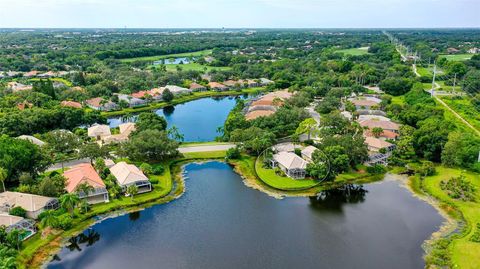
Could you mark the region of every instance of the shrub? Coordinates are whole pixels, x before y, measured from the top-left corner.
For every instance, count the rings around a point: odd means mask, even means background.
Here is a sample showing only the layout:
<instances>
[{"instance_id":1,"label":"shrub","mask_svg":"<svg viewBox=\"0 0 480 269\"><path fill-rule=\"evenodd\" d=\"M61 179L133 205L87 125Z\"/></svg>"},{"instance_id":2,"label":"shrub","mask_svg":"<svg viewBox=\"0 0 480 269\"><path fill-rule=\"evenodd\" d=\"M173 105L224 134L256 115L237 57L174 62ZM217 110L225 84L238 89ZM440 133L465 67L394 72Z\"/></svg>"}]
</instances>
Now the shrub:
<instances>
[{"instance_id":1,"label":"shrub","mask_svg":"<svg viewBox=\"0 0 480 269\"><path fill-rule=\"evenodd\" d=\"M19 206L15 207L14 206L11 210L10 208L9 214L11 215L25 218L26 216L26 210Z\"/></svg>"},{"instance_id":2,"label":"shrub","mask_svg":"<svg viewBox=\"0 0 480 269\"><path fill-rule=\"evenodd\" d=\"M426 161L422 163L422 166L417 169L416 172L422 176L426 177L427 176L431 176L435 174L436 172L435 166L434 166L433 162L429 161Z\"/></svg>"},{"instance_id":3,"label":"shrub","mask_svg":"<svg viewBox=\"0 0 480 269\"><path fill-rule=\"evenodd\" d=\"M57 226L53 228L59 228L65 230L66 230L72 227L72 218L67 214L65 214L58 217L57 218L57 225L54 226Z\"/></svg>"},{"instance_id":4,"label":"shrub","mask_svg":"<svg viewBox=\"0 0 480 269\"><path fill-rule=\"evenodd\" d=\"M451 198L460 200L465 201L475 201L475 188L472 183L467 180L464 175L457 177L453 177L447 181L442 181L440 185L441 189L445 191Z\"/></svg>"},{"instance_id":5,"label":"shrub","mask_svg":"<svg viewBox=\"0 0 480 269\"><path fill-rule=\"evenodd\" d=\"M140 166L141 171L147 175L151 175L153 172L151 165L150 165L147 163L142 163Z\"/></svg>"},{"instance_id":6,"label":"shrub","mask_svg":"<svg viewBox=\"0 0 480 269\"><path fill-rule=\"evenodd\" d=\"M384 166L377 164L376 165L370 166L369 165L366 169L368 173L373 174L382 174L386 172L386 168Z\"/></svg>"},{"instance_id":7,"label":"shrub","mask_svg":"<svg viewBox=\"0 0 480 269\"><path fill-rule=\"evenodd\" d=\"M164 167L160 165L155 165L152 169L153 174L156 175L162 175L165 171Z\"/></svg>"},{"instance_id":8,"label":"shrub","mask_svg":"<svg viewBox=\"0 0 480 269\"><path fill-rule=\"evenodd\" d=\"M237 159L239 158L241 154L240 153L240 149L239 151L238 147L234 147L236 148L231 148L227 150L226 155L226 159L229 160L233 159Z\"/></svg>"},{"instance_id":9,"label":"shrub","mask_svg":"<svg viewBox=\"0 0 480 269\"><path fill-rule=\"evenodd\" d=\"M475 232L470 239L470 241L478 243L480 243L480 223L477 223L476 227L476 231Z\"/></svg>"},{"instance_id":10,"label":"shrub","mask_svg":"<svg viewBox=\"0 0 480 269\"><path fill-rule=\"evenodd\" d=\"M149 178L149 182L153 185L155 185L159 183L159 180L155 178L151 178L150 180Z\"/></svg>"}]
</instances>

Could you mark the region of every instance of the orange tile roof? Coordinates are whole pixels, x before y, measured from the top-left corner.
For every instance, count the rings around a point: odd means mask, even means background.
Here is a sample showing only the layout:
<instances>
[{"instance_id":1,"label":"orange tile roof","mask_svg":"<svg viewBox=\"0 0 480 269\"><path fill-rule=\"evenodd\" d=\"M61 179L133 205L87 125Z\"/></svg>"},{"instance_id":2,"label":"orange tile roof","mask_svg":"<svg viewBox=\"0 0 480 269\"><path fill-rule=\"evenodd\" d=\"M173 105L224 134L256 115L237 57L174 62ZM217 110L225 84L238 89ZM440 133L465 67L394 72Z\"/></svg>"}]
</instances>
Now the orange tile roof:
<instances>
[{"instance_id":1,"label":"orange tile roof","mask_svg":"<svg viewBox=\"0 0 480 269\"><path fill-rule=\"evenodd\" d=\"M78 108L82 108L82 105L80 103L72 101L62 101L61 104L61 106L66 107Z\"/></svg>"},{"instance_id":2,"label":"orange tile roof","mask_svg":"<svg viewBox=\"0 0 480 269\"><path fill-rule=\"evenodd\" d=\"M76 191L79 185L85 183L95 188L101 188L106 186L100 177L91 164L87 163L79 164L64 172L63 176L67 179L66 188L67 192L72 193Z\"/></svg>"},{"instance_id":3,"label":"orange tile roof","mask_svg":"<svg viewBox=\"0 0 480 269\"><path fill-rule=\"evenodd\" d=\"M132 97L137 98L144 98L146 94L147 95L151 95L150 92L151 91L138 91L140 92L132 93L131 95Z\"/></svg>"},{"instance_id":4,"label":"orange tile roof","mask_svg":"<svg viewBox=\"0 0 480 269\"><path fill-rule=\"evenodd\" d=\"M379 137L383 137L389 139L395 139L400 135L396 133L389 130L383 130ZM372 133L371 129L367 129L364 134L369 137L374 137L373 133Z\"/></svg>"},{"instance_id":5,"label":"orange tile roof","mask_svg":"<svg viewBox=\"0 0 480 269\"><path fill-rule=\"evenodd\" d=\"M204 89L206 87L197 83L191 83L189 88L192 90L200 89Z\"/></svg>"},{"instance_id":6,"label":"orange tile roof","mask_svg":"<svg viewBox=\"0 0 480 269\"><path fill-rule=\"evenodd\" d=\"M274 111L266 110L256 110L251 112L250 112L245 115L245 117L247 120L251 120L264 116L269 116L275 113Z\"/></svg>"}]
</instances>

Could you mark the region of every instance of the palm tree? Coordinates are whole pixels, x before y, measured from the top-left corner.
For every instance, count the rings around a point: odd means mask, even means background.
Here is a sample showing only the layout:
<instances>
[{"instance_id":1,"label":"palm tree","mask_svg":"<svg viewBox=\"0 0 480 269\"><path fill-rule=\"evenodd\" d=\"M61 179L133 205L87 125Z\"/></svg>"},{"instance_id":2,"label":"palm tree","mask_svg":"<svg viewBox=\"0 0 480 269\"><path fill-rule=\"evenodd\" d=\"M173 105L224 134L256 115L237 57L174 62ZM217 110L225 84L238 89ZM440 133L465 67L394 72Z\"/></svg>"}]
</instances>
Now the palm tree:
<instances>
[{"instance_id":1,"label":"palm tree","mask_svg":"<svg viewBox=\"0 0 480 269\"><path fill-rule=\"evenodd\" d=\"M2 192L6 191L5 185L5 181L7 177L7 170L1 167L0 168L0 181L2 182L2 186L3 186Z\"/></svg>"},{"instance_id":2,"label":"palm tree","mask_svg":"<svg viewBox=\"0 0 480 269\"><path fill-rule=\"evenodd\" d=\"M88 207L87 209L88 204L87 201L88 195L89 193L94 191L94 188L90 185L86 183L81 183L77 188L77 193L83 192L85 195L84 199L85 211L83 212L87 212Z\"/></svg>"},{"instance_id":3,"label":"palm tree","mask_svg":"<svg viewBox=\"0 0 480 269\"><path fill-rule=\"evenodd\" d=\"M130 185L129 187L128 185L126 192L130 195L132 200L134 199L134 194L135 196L138 192L138 187L135 185Z\"/></svg>"},{"instance_id":4,"label":"palm tree","mask_svg":"<svg viewBox=\"0 0 480 269\"><path fill-rule=\"evenodd\" d=\"M59 199L62 208L63 208L69 211L72 217L74 216L74 209L80 200L77 194L72 194L74 193L70 194L66 194L62 195Z\"/></svg>"},{"instance_id":5,"label":"palm tree","mask_svg":"<svg viewBox=\"0 0 480 269\"><path fill-rule=\"evenodd\" d=\"M41 222L40 223L43 228L48 227L55 227L57 223L57 217L54 211L55 210L46 210L41 214L42 216Z\"/></svg>"}]
</instances>

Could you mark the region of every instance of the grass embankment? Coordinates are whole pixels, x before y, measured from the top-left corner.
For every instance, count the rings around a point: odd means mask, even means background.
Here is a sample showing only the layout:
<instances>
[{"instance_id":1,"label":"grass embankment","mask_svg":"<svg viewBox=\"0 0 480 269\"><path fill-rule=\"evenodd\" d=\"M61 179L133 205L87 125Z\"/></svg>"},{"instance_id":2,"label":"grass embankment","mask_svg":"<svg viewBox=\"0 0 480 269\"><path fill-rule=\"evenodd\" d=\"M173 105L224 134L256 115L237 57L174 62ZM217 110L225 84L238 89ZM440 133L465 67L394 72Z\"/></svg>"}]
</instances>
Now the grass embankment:
<instances>
[{"instance_id":1,"label":"grass embankment","mask_svg":"<svg viewBox=\"0 0 480 269\"><path fill-rule=\"evenodd\" d=\"M203 98L221 96L233 96L245 94L251 94L261 92L267 89L264 87L257 87L253 88L243 89L240 91L232 91L232 90L220 92L216 91L211 91L195 92L191 94L187 95L179 96L174 99L170 102L162 102L152 103L148 105L139 107L128 108L117 111L102 112L101 114L106 117L111 117L124 115L128 113L132 113L133 114L162 108L168 106L180 104L199 99Z\"/></svg>"},{"instance_id":2,"label":"grass embankment","mask_svg":"<svg viewBox=\"0 0 480 269\"><path fill-rule=\"evenodd\" d=\"M212 54L212 50L201 50L203 51L190 52L174 54L160 55L154 56L140 57L121 59L120 62L129 63L139 61L155 61L165 59L175 58L188 57L197 57L204 56Z\"/></svg>"},{"instance_id":3,"label":"grass embankment","mask_svg":"<svg viewBox=\"0 0 480 269\"><path fill-rule=\"evenodd\" d=\"M449 61L465 61L471 59L474 54L454 54L450 55L439 55L439 58L445 58Z\"/></svg>"},{"instance_id":4,"label":"grass embankment","mask_svg":"<svg viewBox=\"0 0 480 269\"><path fill-rule=\"evenodd\" d=\"M439 261L452 268L470 269L480 268L480 243L472 242L471 240L474 233L478 230L477 226L480 222L480 182L478 175L467 171L439 166L436 175L428 177L422 180L419 176L412 177L411 183L412 189L423 194L428 194L437 200L441 209L453 219L464 224L458 233L450 235L433 243L432 249L426 258L427 266ZM451 198L440 186L441 181L460 176L464 175L468 181L472 183L476 188L475 194L476 198L475 202L464 201Z\"/></svg>"},{"instance_id":5,"label":"grass embankment","mask_svg":"<svg viewBox=\"0 0 480 269\"><path fill-rule=\"evenodd\" d=\"M467 97L458 97L444 96L440 96L441 100L445 102L446 104L463 118L469 123L477 129L480 130L480 114L474 106Z\"/></svg>"},{"instance_id":6,"label":"grass embankment","mask_svg":"<svg viewBox=\"0 0 480 269\"><path fill-rule=\"evenodd\" d=\"M301 180L294 180L289 178L283 177L273 179L265 178L260 169L261 178L256 169L256 162L257 158L252 156L243 155L240 159L228 161L235 166L235 170L244 178L246 185L259 190L277 198L288 196L310 196L315 195L319 192L328 189L340 187L346 184L364 184L381 180L384 175L373 175L359 171L353 171L339 175L334 181L321 183L310 180L306 183L302 183ZM307 187L309 183L311 187Z\"/></svg>"},{"instance_id":7,"label":"grass embankment","mask_svg":"<svg viewBox=\"0 0 480 269\"><path fill-rule=\"evenodd\" d=\"M357 56L368 54L370 53L368 51L369 47L359 47L361 48L357 48L345 49L336 51L336 53L342 53L346 55Z\"/></svg>"},{"instance_id":8,"label":"grass embankment","mask_svg":"<svg viewBox=\"0 0 480 269\"><path fill-rule=\"evenodd\" d=\"M20 252L17 259L19 268L39 268L54 253L60 248L65 240L80 233L97 221L99 216L134 211L149 207L158 204L166 203L175 199L183 193L184 189L183 182L180 177L181 168L181 164L195 160L214 159L225 158L225 151L213 152L189 153L180 158L162 163L166 171L160 176L152 176L151 179L155 179L159 182L153 185L153 191L135 196L133 200L129 197L122 197L118 199L112 200L108 203L93 205L91 209L88 213L76 217L73 221L72 228L65 231L52 231L48 236L42 237L41 231L24 242L24 246Z\"/></svg>"}]
</instances>

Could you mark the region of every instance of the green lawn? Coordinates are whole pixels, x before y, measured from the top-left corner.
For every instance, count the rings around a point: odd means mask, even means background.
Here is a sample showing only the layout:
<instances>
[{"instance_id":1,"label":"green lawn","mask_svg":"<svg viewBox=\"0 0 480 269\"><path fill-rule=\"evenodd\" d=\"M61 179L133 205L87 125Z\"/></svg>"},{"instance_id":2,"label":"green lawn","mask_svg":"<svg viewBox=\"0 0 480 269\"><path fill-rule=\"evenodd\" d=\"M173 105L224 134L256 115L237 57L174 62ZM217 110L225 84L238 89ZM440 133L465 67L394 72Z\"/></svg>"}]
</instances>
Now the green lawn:
<instances>
[{"instance_id":1,"label":"green lawn","mask_svg":"<svg viewBox=\"0 0 480 269\"><path fill-rule=\"evenodd\" d=\"M172 58L187 57L197 57L209 55L212 53L212 50L203 50L201 51L192 52L173 54L162 55L154 56L140 57L121 59L120 61L125 63L129 63L137 61L155 61L159 60Z\"/></svg>"},{"instance_id":2,"label":"green lawn","mask_svg":"<svg viewBox=\"0 0 480 269\"><path fill-rule=\"evenodd\" d=\"M50 81L55 82L59 82L64 84L68 87L72 87L73 86L72 82L69 81L63 78L49 78ZM39 81L42 79L38 78L32 78L30 79L28 80L33 82L35 81ZM43 80L45 80L44 78Z\"/></svg>"},{"instance_id":3,"label":"green lawn","mask_svg":"<svg viewBox=\"0 0 480 269\"><path fill-rule=\"evenodd\" d=\"M262 167L263 157L259 157L256 162L255 165L256 172L258 176L263 182L272 187L277 189L284 190L293 190L306 189L311 188L319 184L319 182L315 180L309 179L296 180L291 178L277 175L273 169L269 169Z\"/></svg>"},{"instance_id":4,"label":"green lawn","mask_svg":"<svg viewBox=\"0 0 480 269\"><path fill-rule=\"evenodd\" d=\"M471 59L471 57L475 54L453 54L451 55L439 55L440 58L445 58L449 61L465 61Z\"/></svg>"},{"instance_id":5,"label":"green lawn","mask_svg":"<svg viewBox=\"0 0 480 269\"><path fill-rule=\"evenodd\" d=\"M477 129L480 130L480 114L467 97L461 97L463 98L458 97L454 98L447 96L438 97L443 101L451 108L462 117L469 123Z\"/></svg>"},{"instance_id":6,"label":"green lawn","mask_svg":"<svg viewBox=\"0 0 480 269\"><path fill-rule=\"evenodd\" d=\"M361 55L369 54L368 49L370 48L366 47L361 47L359 48L355 48L339 50L335 51L338 53L342 53L346 55L358 56Z\"/></svg>"},{"instance_id":7,"label":"green lawn","mask_svg":"<svg viewBox=\"0 0 480 269\"><path fill-rule=\"evenodd\" d=\"M464 232L453 237L451 243L447 249L448 254L451 258L452 268L472 269L476 268L480 268L480 243L471 242L470 238L475 231L474 227L480 222L480 180L477 174L456 169L441 167L437 167L437 172L435 176L427 177L420 183L423 190L441 202L441 207L451 216L457 219L463 216L466 223ZM440 187L440 182L460 175L463 174L470 182L476 186L477 202L469 202L453 199L446 194ZM459 210L461 215L454 211Z\"/></svg>"},{"instance_id":8,"label":"green lawn","mask_svg":"<svg viewBox=\"0 0 480 269\"><path fill-rule=\"evenodd\" d=\"M435 66L431 65L427 67L423 67L417 66L417 72L422 76L428 76L432 77L433 75L434 67ZM441 69L437 67L436 73L438 74L436 75L443 75L444 73L445 72Z\"/></svg>"}]
</instances>

